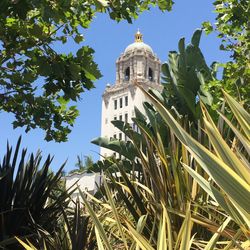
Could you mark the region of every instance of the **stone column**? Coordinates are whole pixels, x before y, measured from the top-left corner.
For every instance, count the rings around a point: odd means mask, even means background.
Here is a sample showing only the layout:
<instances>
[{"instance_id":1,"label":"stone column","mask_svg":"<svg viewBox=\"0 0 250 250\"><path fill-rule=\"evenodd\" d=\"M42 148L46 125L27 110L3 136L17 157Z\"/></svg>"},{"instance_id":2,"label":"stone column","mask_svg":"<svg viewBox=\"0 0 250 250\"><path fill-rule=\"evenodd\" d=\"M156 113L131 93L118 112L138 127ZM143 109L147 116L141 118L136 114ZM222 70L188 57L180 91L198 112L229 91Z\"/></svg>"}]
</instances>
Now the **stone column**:
<instances>
[{"instance_id":1,"label":"stone column","mask_svg":"<svg viewBox=\"0 0 250 250\"><path fill-rule=\"evenodd\" d=\"M117 60L116 63L116 83L120 83L120 79L119 70L119 60Z\"/></svg>"}]
</instances>

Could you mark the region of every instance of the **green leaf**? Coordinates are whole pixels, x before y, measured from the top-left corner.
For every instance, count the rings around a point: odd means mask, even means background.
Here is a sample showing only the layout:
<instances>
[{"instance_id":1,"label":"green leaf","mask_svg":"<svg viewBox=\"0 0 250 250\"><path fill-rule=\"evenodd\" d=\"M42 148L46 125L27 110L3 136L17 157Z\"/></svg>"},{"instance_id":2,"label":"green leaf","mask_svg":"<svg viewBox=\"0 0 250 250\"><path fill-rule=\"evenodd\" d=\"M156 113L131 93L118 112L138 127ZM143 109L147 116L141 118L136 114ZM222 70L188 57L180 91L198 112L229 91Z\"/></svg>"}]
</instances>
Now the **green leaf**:
<instances>
[{"instance_id":1,"label":"green leaf","mask_svg":"<svg viewBox=\"0 0 250 250\"><path fill-rule=\"evenodd\" d=\"M192 240L190 239L191 235L192 226L191 219L191 214L189 208L186 213L186 216L182 226L180 232L182 232L181 241L180 250L188 250L190 249L192 244Z\"/></svg>"},{"instance_id":2,"label":"green leaf","mask_svg":"<svg viewBox=\"0 0 250 250\"><path fill-rule=\"evenodd\" d=\"M75 42L79 44L79 43L83 41L84 39L83 35L76 35L74 39Z\"/></svg>"},{"instance_id":3,"label":"green leaf","mask_svg":"<svg viewBox=\"0 0 250 250\"><path fill-rule=\"evenodd\" d=\"M107 184L105 178L104 180L104 185L107 195L108 199L110 204L115 217L119 232L122 239L124 246L125 244L125 249L129 249L128 248L126 237L123 231L123 226L122 226L120 217L117 210L116 206L114 202L114 200L111 194L111 192Z\"/></svg>"},{"instance_id":4,"label":"green leaf","mask_svg":"<svg viewBox=\"0 0 250 250\"><path fill-rule=\"evenodd\" d=\"M80 78L81 66L77 64L73 63L72 62L69 66L69 69L73 79L75 80L79 80Z\"/></svg>"},{"instance_id":5,"label":"green leaf","mask_svg":"<svg viewBox=\"0 0 250 250\"><path fill-rule=\"evenodd\" d=\"M184 56L185 54L185 38L181 38L179 41L178 46L180 54L180 55Z\"/></svg>"},{"instance_id":6,"label":"green leaf","mask_svg":"<svg viewBox=\"0 0 250 250\"><path fill-rule=\"evenodd\" d=\"M250 140L250 115L240 104L224 91L223 92L223 93L228 104L232 110L236 118L241 126L241 127L245 134L249 142Z\"/></svg>"},{"instance_id":7,"label":"green leaf","mask_svg":"<svg viewBox=\"0 0 250 250\"><path fill-rule=\"evenodd\" d=\"M185 164L183 164L183 165L188 172L197 182L206 193L224 209L227 213L229 215L240 225L244 226L245 224L245 222L239 213L233 206L233 204L228 201L225 196L224 193L221 192L217 189L199 174L190 167Z\"/></svg>"},{"instance_id":8,"label":"green leaf","mask_svg":"<svg viewBox=\"0 0 250 250\"><path fill-rule=\"evenodd\" d=\"M248 213L250 213L250 209L249 205L250 199L250 186L238 175L228 166L211 152L198 142L191 137L175 120L168 110L156 99L142 88L138 84L138 86L145 94L154 105L170 128L187 149L194 157L200 165L228 195L234 201Z\"/></svg>"},{"instance_id":9,"label":"green leaf","mask_svg":"<svg viewBox=\"0 0 250 250\"><path fill-rule=\"evenodd\" d=\"M191 40L192 45L193 45L197 47L199 46L201 36L202 32L202 30L201 29L197 29L194 33Z\"/></svg>"},{"instance_id":10,"label":"green leaf","mask_svg":"<svg viewBox=\"0 0 250 250\"><path fill-rule=\"evenodd\" d=\"M205 22L203 22L202 25L204 32L205 30L206 35L210 34L213 30L213 27L211 23L207 21Z\"/></svg>"},{"instance_id":11,"label":"green leaf","mask_svg":"<svg viewBox=\"0 0 250 250\"><path fill-rule=\"evenodd\" d=\"M236 136L240 141L246 150L249 156L250 154L250 143L244 135L231 123L227 117L220 112L219 113L220 115L223 119L225 121L235 134Z\"/></svg>"},{"instance_id":12,"label":"green leaf","mask_svg":"<svg viewBox=\"0 0 250 250\"><path fill-rule=\"evenodd\" d=\"M205 250L209 250L214 249L215 246L217 241L218 241L221 235L221 231L222 233L223 231L229 223L232 220L230 219L232 218L228 217L219 228L215 234L214 234L206 245L207 246L203 249Z\"/></svg>"},{"instance_id":13,"label":"green leaf","mask_svg":"<svg viewBox=\"0 0 250 250\"><path fill-rule=\"evenodd\" d=\"M17 237L15 237L20 244L26 249L24 250L36 250L36 248L30 246L23 241Z\"/></svg>"},{"instance_id":14,"label":"green leaf","mask_svg":"<svg viewBox=\"0 0 250 250\"><path fill-rule=\"evenodd\" d=\"M207 134L211 143L212 144L217 155L222 161L230 167L243 179L250 185L250 181L248 177L250 176L250 170L248 166L245 166L232 150L229 147L225 141L222 137L212 119L206 109L204 105L202 105L203 116L204 118L204 122Z\"/></svg>"},{"instance_id":15,"label":"green leaf","mask_svg":"<svg viewBox=\"0 0 250 250\"><path fill-rule=\"evenodd\" d=\"M104 243L107 248L107 249L112 250L112 248L107 237L104 229L96 214L92 208L87 200L87 199L83 193L80 189L78 189L82 199L83 199L85 205L90 215L91 216L96 228L96 231L97 229L99 234L98 237L100 236L103 239Z\"/></svg>"},{"instance_id":16,"label":"green leaf","mask_svg":"<svg viewBox=\"0 0 250 250\"><path fill-rule=\"evenodd\" d=\"M131 234L131 235L136 242L142 250L154 250L154 249L150 244L146 238L144 237L139 233L127 222L126 222L128 229L128 233Z\"/></svg>"},{"instance_id":17,"label":"green leaf","mask_svg":"<svg viewBox=\"0 0 250 250\"><path fill-rule=\"evenodd\" d=\"M170 245L171 249L170 247L171 250L172 242L171 233L170 235L168 234L167 236L166 223L166 217L169 224L170 222L167 213L167 212L163 204L162 206L163 210L159 228L158 233L157 246L157 250L161 250L168 249L167 245ZM168 236L169 238L166 237ZM169 244L166 243L168 242Z\"/></svg>"},{"instance_id":18,"label":"green leaf","mask_svg":"<svg viewBox=\"0 0 250 250\"><path fill-rule=\"evenodd\" d=\"M99 137L91 141L92 143L100 146L111 150L120 154L133 161L137 154L135 149L133 145L130 141L126 142L117 140L110 140L107 138L103 138Z\"/></svg>"}]
</instances>

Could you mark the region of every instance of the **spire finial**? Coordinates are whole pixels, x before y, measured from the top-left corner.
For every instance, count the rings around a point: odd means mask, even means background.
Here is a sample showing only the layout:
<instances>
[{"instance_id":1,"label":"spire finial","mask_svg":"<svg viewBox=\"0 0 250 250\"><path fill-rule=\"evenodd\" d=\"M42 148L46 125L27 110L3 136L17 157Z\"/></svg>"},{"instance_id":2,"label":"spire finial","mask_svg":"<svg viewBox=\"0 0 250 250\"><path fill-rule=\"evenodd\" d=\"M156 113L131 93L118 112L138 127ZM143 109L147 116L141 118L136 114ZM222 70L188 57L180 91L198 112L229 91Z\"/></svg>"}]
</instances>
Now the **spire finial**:
<instances>
[{"instance_id":1,"label":"spire finial","mask_svg":"<svg viewBox=\"0 0 250 250\"><path fill-rule=\"evenodd\" d=\"M142 36L143 38L143 36L140 32L139 27L138 30L135 35L135 42L143 42Z\"/></svg>"}]
</instances>

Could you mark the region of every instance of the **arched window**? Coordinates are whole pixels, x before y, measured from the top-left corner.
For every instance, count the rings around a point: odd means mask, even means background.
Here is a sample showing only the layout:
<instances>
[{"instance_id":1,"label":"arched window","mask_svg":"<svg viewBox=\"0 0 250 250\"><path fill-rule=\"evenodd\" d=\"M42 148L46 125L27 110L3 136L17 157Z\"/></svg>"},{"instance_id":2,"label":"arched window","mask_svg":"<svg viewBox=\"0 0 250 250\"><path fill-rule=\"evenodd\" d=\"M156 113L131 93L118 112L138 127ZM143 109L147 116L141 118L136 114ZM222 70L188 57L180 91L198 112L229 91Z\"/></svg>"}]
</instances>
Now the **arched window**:
<instances>
[{"instance_id":1,"label":"arched window","mask_svg":"<svg viewBox=\"0 0 250 250\"><path fill-rule=\"evenodd\" d=\"M130 69L128 66L125 71L125 79L127 82L130 78Z\"/></svg>"},{"instance_id":2,"label":"arched window","mask_svg":"<svg viewBox=\"0 0 250 250\"><path fill-rule=\"evenodd\" d=\"M153 71L150 67L148 70L148 79L151 81L153 81Z\"/></svg>"}]
</instances>

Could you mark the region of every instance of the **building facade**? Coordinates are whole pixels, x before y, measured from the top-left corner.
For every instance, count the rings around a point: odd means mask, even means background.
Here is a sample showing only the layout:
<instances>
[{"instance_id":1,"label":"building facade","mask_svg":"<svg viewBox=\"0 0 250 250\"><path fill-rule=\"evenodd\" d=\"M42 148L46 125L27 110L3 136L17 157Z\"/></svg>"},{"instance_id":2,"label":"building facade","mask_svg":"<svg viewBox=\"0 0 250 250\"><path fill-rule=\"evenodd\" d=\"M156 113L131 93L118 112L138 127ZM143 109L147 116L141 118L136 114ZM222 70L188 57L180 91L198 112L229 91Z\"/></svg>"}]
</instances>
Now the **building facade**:
<instances>
[{"instance_id":1,"label":"building facade","mask_svg":"<svg viewBox=\"0 0 250 250\"><path fill-rule=\"evenodd\" d=\"M98 186L100 186L102 182L102 177L100 173L76 173L68 175L64 178L65 180L65 185L66 189L71 191L72 189L76 188L72 194L71 192L71 200L69 204L70 207L74 207L74 204L78 198L82 203L82 199L80 194L78 188L83 191L85 191L91 194L92 195L94 195L98 188Z\"/></svg>"},{"instance_id":2,"label":"building facade","mask_svg":"<svg viewBox=\"0 0 250 250\"><path fill-rule=\"evenodd\" d=\"M121 131L114 127L111 121L116 120L121 120L130 123L135 130L135 125L133 124L132 119L135 115L134 111L134 107L137 107L143 113L143 102L147 100L144 95L136 85L135 82L141 85L145 89L153 88L159 90L163 89L160 83L161 62L153 51L151 47L143 42L142 35L139 31L135 34L135 39L134 43L130 44L116 61L116 80L113 85L107 84L107 85L102 97L101 137L111 138L119 140L125 140L124 135ZM101 147L100 155L103 157L111 156L114 152L112 151Z\"/></svg>"}]
</instances>

